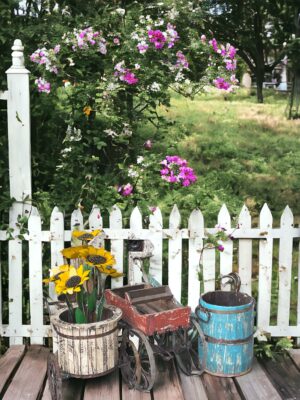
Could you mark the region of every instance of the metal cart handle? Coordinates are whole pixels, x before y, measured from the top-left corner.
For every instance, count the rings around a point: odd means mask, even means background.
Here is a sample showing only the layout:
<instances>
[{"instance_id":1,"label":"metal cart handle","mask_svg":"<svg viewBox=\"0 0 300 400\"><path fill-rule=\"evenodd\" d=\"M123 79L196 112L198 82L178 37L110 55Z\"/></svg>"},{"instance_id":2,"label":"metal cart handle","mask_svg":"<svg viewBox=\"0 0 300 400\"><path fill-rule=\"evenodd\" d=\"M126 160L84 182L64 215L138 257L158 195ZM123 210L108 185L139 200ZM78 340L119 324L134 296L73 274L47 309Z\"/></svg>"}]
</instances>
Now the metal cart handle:
<instances>
[{"instance_id":1,"label":"metal cart handle","mask_svg":"<svg viewBox=\"0 0 300 400\"><path fill-rule=\"evenodd\" d=\"M221 282L224 278L228 278L230 280L223 284L222 283L222 287L226 286L227 284L231 284L232 287L235 292L239 292L240 290L241 285L241 281L240 277L236 272L232 272L231 274L225 275L220 278Z\"/></svg>"}]
</instances>

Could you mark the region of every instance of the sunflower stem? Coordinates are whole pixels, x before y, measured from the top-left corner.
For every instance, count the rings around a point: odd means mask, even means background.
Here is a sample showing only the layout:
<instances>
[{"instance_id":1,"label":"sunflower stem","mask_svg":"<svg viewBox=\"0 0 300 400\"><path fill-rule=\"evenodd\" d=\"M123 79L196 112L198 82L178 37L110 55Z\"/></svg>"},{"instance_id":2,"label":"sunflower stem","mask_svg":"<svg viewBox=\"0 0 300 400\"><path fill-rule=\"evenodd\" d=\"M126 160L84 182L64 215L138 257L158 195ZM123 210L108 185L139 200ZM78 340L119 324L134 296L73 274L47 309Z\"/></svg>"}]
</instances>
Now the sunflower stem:
<instances>
[{"instance_id":1,"label":"sunflower stem","mask_svg":"<svg viewBox=\"0 0 300 400\"><path fill-rule=\"evenodd\" d=\"M69 313L69 319L71 320L69 321L73 323L74 321L74 311L71 300L70 299L68 294L66 294L66 301Z\"/></svg>"}]
</instances>

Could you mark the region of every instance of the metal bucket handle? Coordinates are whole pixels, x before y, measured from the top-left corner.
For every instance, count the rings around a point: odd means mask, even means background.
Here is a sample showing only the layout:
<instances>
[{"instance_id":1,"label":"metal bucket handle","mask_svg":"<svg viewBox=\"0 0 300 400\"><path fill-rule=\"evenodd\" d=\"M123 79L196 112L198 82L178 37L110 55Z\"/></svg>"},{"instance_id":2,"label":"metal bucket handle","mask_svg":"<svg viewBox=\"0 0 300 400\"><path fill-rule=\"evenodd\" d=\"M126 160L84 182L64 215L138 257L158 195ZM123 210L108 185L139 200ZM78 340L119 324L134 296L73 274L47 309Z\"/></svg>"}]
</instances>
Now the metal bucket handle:
<instances>
[{"instance_id":1,"label":"metal bucket handle","mask_svg":"<svg viewBox=\"0 0 300 400\"><path fill-rule=\"evenodd\" d=\"M211 317L211 313L206 309L200 305L197 305L195 309L195 313L199 320L200 320L204 323L208 323L209 322ZM205 315L206 313L207 318L205 321L204 319L200 317L200 312L204 313Z\"/></svg>"},{"instance_id":2,"label":"metal bucket handle","mask_svg":"<svg viewBox=\"0 0 300 400\"><path fill-rule=\"evenodd\" d=\"M239 292L240 290L241 284L241 280L239 275L235 272L232 272L227 275L222 276L220 279L221 282L224 278L228 278L230 280L223 284L222 283L222 287L226 286L229 283L235 292Z\"/></svg>"}]
</instances>

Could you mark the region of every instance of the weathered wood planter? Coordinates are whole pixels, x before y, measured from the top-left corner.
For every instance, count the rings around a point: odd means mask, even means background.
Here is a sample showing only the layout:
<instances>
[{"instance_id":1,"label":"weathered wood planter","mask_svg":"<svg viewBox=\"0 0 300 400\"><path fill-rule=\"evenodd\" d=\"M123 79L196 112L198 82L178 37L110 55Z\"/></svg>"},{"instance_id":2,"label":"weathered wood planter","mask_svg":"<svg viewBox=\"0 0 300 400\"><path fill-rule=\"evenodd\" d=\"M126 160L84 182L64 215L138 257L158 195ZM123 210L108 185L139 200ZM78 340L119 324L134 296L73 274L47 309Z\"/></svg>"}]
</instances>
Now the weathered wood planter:
<instances>
[{"instance_id":1,"label":"weathered wood planter","mask_svg":"<svg viewBox=\"0 0 300 400\"><path fill-rule=\"evenodd\" d=\"M106 374L114 369L118 363L118 322L122 316L122 312L119 308L112 306L105 306L104 315L105 319L101 321L87 324L77 324L68 322L68 310L65 309L51 317L51 322L57 338L58 344L58 349L57 353L58 361L58 365L62 372L72 377L85 378L100 376Z\"/></svg>"},{"instance_id":2,"label":"weathered wood planter","mask_svg":"<svg viewBox=\"0 0 300 400\"><path fill-rule=\"evenodd\" d=\"M207 346L207 353L205 363L205 371L213 375L230 377L242 375L250 371L253 359L253 331L254 309L254 299L247 294L236 291L213 291L205 293L200 299L200 303L197 313L200 320L200 325L204 333ZM199 346L199 356L202 357L202 346Z\"/></svg>"}]
</instances>

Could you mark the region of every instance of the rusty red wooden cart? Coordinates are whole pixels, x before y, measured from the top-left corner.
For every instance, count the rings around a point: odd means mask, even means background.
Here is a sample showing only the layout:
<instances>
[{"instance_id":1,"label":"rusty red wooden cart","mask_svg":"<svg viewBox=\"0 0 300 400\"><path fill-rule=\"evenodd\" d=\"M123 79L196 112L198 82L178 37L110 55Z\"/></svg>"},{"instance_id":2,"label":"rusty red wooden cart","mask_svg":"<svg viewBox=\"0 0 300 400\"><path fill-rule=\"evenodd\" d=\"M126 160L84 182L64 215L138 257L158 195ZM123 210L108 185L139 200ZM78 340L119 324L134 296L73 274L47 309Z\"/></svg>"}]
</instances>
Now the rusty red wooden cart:
<instances>
[{"instance_id":1,"label":"rusty red wooden cart","mask_svg":"<svg viewBox=\"0 0 300 400\"><path fill-rule=\"evenodd\" d=\"M122 311L122 321L121 325L122 331L119 363L123 379L128 383L129 387L148 392L153 386L155 382L157 371L155 358L159 356L165 360L175 358L180 369L187 375L200 374L204 371L203 360L198 359L198 346L203 344L203 355L205 351L205 341L200 327L195 316L192 315L190 307L181 305L177 302L168 286L153 287L148 284L139 284L137 285L130 285L115 289L106 289L105 294L107 303L119 307Z\"/></svg>"}]
</instances>

